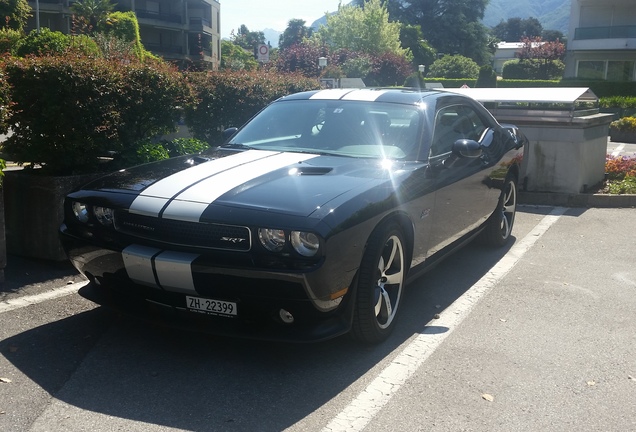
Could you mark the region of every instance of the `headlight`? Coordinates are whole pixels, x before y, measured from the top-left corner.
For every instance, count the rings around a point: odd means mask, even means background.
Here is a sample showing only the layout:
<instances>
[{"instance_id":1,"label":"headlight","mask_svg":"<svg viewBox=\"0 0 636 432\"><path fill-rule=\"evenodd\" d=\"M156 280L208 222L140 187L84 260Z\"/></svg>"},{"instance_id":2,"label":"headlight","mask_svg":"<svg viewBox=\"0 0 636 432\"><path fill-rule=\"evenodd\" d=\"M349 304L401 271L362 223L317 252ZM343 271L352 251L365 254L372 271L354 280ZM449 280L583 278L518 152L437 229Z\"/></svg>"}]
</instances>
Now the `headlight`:
<instances>
[{"instance_id":1,"label":"headlight","mask_svg":"<svg viewBox=\"0 0 636 432\"><path fill-rule=\"evenodd\" d=\"M283 230L273 229L259 228L258 233L261 244L268 250L274 252L278 252L282 250L286 242L285 237L285 233Z\"/></svg>"},{"instance_id":2,"label":"headlight","mask_svg":"<svg viewBox=\"0 0 636 432\"><path fill-rule=\"evenodd\" d=\"M113 210L106 207L96 206L92 208L95 216L100 223L105 226L111 226L113 223Z\"/></svg>"},{"instance_id":3,"label":"headlight","mask_svg":"<svg viewBox=\"0 0 636 432\"><path fill-rule=\"evenodd\" d=\"M78 202L72 202L72 209L76 217L80 222L84 223L88 222L89 218L87 207L84 203Z\"/></svg>"},{"instance_id":4,"label":"headlight","mask_svg":"<svg viewBox=\"0 0 636 432\"><path fill-rule=\"evenodd\" d=\"M307 257L315 256L319 249L320 243L318 236L312 233L296 231L292 231L291 236L291 241L292 245L296 251L300 254Z\"/></svg>"}]
</instances>

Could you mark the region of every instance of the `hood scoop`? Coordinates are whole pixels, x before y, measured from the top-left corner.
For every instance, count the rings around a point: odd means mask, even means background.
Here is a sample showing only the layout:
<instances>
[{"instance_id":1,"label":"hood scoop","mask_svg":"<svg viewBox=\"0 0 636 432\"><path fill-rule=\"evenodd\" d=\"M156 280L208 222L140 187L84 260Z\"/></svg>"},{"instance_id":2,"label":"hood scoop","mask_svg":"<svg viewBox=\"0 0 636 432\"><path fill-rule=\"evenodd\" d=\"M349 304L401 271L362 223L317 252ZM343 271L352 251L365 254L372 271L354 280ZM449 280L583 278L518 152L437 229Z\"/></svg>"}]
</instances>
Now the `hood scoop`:
<instances>
[{"instance_id":1,"label":"hood scoop","mask_svg":"<svg viewBox=\"0 0 636 432\"><path fill-rule=\"evenodd\" d=\"M301 176L309 176L324 175L329 173L334 169L330 167L319 167L301 166L293 168L294 171L293 174Z\"/></svg>"}]
</instances>

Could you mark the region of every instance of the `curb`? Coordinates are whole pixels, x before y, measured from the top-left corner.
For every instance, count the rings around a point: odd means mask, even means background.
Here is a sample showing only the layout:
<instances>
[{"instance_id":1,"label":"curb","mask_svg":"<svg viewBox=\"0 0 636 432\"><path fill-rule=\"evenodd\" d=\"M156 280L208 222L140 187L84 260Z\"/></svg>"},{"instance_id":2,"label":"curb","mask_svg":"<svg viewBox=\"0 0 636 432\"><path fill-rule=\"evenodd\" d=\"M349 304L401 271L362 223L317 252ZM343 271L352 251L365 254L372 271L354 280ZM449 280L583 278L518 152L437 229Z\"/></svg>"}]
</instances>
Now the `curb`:
<instances>
[{"instance_id":1,"label":"curb","mask_svg":"<svg viewBox=\"0 0 636 432\"><path fill-rule=\"evenodd\" d=\"M528 192L519 191L519 203L530 205L541 205L586 208L632 208L636 207L636 194L615 195L605 194L580 194Z\"/></svg>"}]
</instances>

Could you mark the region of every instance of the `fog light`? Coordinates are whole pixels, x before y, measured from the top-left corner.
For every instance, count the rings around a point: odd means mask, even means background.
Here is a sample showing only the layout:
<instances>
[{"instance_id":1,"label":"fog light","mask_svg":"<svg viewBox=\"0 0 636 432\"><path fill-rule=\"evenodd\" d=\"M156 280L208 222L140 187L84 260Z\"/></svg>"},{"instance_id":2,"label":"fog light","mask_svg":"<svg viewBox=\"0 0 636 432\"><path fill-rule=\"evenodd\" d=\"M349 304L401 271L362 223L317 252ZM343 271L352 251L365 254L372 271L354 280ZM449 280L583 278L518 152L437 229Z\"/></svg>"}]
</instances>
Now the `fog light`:
<instances>
[{"instance_id":1,"label":"fog light","mask_svg":"<svg viewBox=\"0 0 636 432\"><path fill-rule=\"evenodd\" d=\"M291 324L294 322L294 318L292 314L284 309L280 309L279 314L281 320L286 324Z\"/></svg>"},{"instance_id":2,"label":"fog light","mask_svg":"<svg viewBox=\"0 0 636 432\"><path fill-rule=\"evenodd\" d=\"M106 207L96 206L92 208L95 216L100 223L105 226L111 226L113 223L113 210Z\"/></svg>"}]
</instances>

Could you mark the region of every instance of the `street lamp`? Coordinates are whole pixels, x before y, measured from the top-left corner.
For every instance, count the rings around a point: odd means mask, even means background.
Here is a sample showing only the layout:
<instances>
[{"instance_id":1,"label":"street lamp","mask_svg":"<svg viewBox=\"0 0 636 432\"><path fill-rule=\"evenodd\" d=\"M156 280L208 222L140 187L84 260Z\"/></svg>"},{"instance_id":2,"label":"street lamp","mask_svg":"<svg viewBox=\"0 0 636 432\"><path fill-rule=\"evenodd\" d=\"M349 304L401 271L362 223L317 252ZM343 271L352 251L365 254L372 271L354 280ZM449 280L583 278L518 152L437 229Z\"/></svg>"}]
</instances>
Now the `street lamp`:
<instances>
[{"instance_id":1,"label":"street lamp","mask_svg":"<svg viewBox=\"0 0 636 432\"><path fill-rule=\"evenodd\" d=\"M324 69L327 65L327 58L325 57L319 57L318 60L318 64L321 69Z\"/></svg>"},{"instance_id":2,"label":"street lamp","mask_svg":"<svg viewBox=\"0 0 636 432\"><path fill-rule=\"evenodd\" d=\"M425 71L425 65L420 64L419 66L418 64L418 68L419 72L423 74Z\"/></svg>"}]
</instances>

